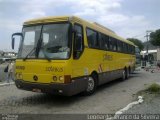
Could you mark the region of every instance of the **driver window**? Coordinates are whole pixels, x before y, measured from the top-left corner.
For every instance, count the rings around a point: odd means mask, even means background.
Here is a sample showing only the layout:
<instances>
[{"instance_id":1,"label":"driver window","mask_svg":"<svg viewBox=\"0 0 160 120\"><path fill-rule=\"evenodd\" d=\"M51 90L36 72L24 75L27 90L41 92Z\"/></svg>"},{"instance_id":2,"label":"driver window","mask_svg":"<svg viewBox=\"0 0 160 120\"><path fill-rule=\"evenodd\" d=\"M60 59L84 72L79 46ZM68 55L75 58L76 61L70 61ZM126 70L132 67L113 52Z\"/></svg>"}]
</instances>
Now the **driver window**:
<instances>
[{"instance_id":1,"label":"driver window","mask_svg":"<svg viewBox=\"0 0 160 120\"><path fill-rule=\"evenodd\" d=\"M75 37L75 49L78 51L82 51L83 49L83 33L82 26L76 24L75 27L76 34Z\"/></svg>"},{"instance_id":2,"label":"driver window","mask_svg":"<svg viewBox=\"0 0 160 120\"><path fill-rule=\"evenodd\" d=\"M74 38L75 36L74 43L74 52L73 53L74 59L79 59L82 53L84 48L83 43L83 27L81 25L77 24L75 24L74 28L76 32L75 31L75 35Z\"/></svg>"}]
</instances>

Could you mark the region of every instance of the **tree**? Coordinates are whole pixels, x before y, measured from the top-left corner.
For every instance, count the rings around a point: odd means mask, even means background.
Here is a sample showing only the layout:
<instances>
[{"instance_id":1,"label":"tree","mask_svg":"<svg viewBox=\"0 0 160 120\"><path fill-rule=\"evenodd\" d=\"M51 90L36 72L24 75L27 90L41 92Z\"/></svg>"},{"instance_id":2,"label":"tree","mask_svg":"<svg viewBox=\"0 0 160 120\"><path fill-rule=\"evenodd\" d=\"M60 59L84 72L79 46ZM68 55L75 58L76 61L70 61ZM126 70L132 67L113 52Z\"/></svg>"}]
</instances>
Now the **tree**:
<instances>
[{"instance_id":1,"label":"tree","mask_svg":"<svg viewBox=\"0 0 160 120\"><path fill-rule=\"evenodd\" d=\"M150 43L155 46L160 46L160 29L156 30L155 32L151 32L150 35Z\"/></svg>"},{"instance_id":2,"label":"tree","mask_svg":"<svg viewBox=\"0 0 160 120\"><path fill-rule=\"evenodd\" d=\"M143 50L144 48L144 46L141 40L134 38L128 38L126 39L132 42L139 47L140 50Z\"/></svg>"}]
</instances>

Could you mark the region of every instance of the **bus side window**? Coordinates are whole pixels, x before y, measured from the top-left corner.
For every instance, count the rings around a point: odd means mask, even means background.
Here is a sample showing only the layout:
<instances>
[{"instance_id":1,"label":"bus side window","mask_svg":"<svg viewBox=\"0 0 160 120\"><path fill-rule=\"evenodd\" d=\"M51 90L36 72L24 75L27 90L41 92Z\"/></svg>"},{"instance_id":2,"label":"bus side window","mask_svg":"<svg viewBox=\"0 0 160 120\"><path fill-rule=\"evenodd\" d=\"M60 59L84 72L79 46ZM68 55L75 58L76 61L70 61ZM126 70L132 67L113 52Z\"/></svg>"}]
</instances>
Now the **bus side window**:
<instances>
[{"instance_id":1,"label":"bus side window","mask_svg":"<svg viewBox=\"0 0 160 120\"><path fill-rule=\"evenodd\" d=\"M113 51L117 51L117 40L115 38L111 37L109 37L110 50Z\"/></svg>"},{"instance_id":2,"label":"bus side window","mask_svg":"<svg viewBox=\"0 0 160 120\"><path fill-rule=\"evenodd\" d=\"M121 52L121 41L117 41L117 51L120 52Z\"/></svg>"},{"instance_id":3,"label":"bus side window","mask_svg":"<svg viewBox=\"0 0 160 120\"><path fill-rule=\"evenodd\" d=\"M105 42L104 43L105 50L109 50L109 36L105 35L103 35L103 38Z\"/></svg>"},{"instance_id":4,"label":"bus side window","mask_svg":"<svg viewBox=\"0 0 160 120\"><path fill-rule=\"evenodd\" d=\"M136 49L135 51L136 47L133 46L132 50L133 48L132 53L135 54L136 53ZM137 48L139 50L138 53L140 53L140 50Z\"/></svg>"},{"instance_id":5,"label":"bus side window","mask_svg":"<svg viewBox=\"0 0 160 120\"><path fill-rule=\"evenodd\" d=\"M74 51L73 55L74 59L78 59L81 55L83 51L84 47L83 42L83 27L81 25L77 24L75 24L74 28L76 32L75 31L74 38Z\"/></svg>"},{"instance_id":6,"label":"bus side window","mask_svg":"<svg viewBox=\"0 0 160 120\"><path fill-rule=\"evenodd\" d=\"M117 40L113 38L113 51L117 51Z\"/></svg>"},{"instance_id":7,"label":"bus side window","mask_svg":"<svg viewBox=\"0 0 160 120\"><path fill-rule=\"evenodd\" d=\"M98 36L99 40L98 38L100 44L99 48L103 50L108 50L109 48L109 37L101 33L99 33L99 38Z\"/></svg>"},{"instance_id":8,"label":"bus side window","mask_svg":"<svg viewBox=\"0 0 160 120\"><path fill-rule=\"evenodd\" d=\"M87 28L87 34L88 44L90 48L99 48L98 34L96 31L92 30Z\"/></svg>"},{"instance_id":9,"label":"bus side window","mask_svg":"<svg viewBox=\"0 0 160 120\"><path fill-rule=\"evenodd\" d=\"M129 53L129 45L127 43L126 47L128 55Z\"/></svg>"},{"instance_id":10,"label":"bus side window","mask_svg":"<svg viewBox=\"0 0 160 120\"><path fill-rule=\"evenodd\" d=\"M132 46L131 45L127 45L129 46L129 52L131 55L132 51Z\"/></svg>"},{"instance_id":11,"label":"bus side window","mask_svg":"<svg viewBox=\"0 0 160 120\"><path fill-rule=\"evenodd\" d=\"M126 45L123 41L123 53L126 53Z\"/></svg>"},{"instance_id":12,"label":"bus side window","mask_svg":"<svg viewBox=\"0 0 160 120\"><path fill-rule=\"evenodd\" d=\"M113 42L111 37L109 37L109 48L112 52L113 48Z\"/></svg>"},{"instance_id":13,"label":"bus side window","mask_svg":"<svg viewBox=\"0 0 160 120\"><path fill-rule=\"evenodd\" d=\"M100 46L98 47L102 50L103 49L104 41L102 37L102 34L100 33L98 33L98 38L99 44Z\"/></svg>"}]
</instances>

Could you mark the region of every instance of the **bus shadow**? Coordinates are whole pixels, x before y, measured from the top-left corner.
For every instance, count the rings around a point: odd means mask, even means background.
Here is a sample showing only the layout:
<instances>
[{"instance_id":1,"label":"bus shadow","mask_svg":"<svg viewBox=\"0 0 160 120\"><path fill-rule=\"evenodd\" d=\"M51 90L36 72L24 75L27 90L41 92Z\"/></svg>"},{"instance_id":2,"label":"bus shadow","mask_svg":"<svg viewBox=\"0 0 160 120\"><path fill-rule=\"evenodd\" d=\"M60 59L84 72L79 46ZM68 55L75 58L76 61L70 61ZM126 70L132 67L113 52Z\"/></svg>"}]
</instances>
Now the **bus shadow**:
<instances>
[{"instance_id":1,"label":"bus shadow","mask_svg":"<svg viewBox=\"0 0 160 120\"><path fill-rule=\"evenodd\" d=\"M98 86L96 93L98 93L104 90L108 89L113 86L121 83L123 82L125 82L120 79L115 79L117 80L110 81L102 85Z\"/></svg>"},{"instance_id":2,"label":"bus shadow","mask_svg":"<svg viewBox=\"0 0 160 120\"><path fill-rule=\"evenodd\" d=\"M79 94L72 96L68 97L66 96L62 96L46 94L40 93L41 94L36 93L34 94L28 95L23 97L15 96L17 95L11 96L7 98L2 101L0 101L0 106L14 106L14 107L16 106L17 108L23 106L27 106L32 107L40 105L43 105L47 107L47 108L54 107L58 107L71 106L69 105L76 103L74 102L80 101L86 98L87 97L85 97L80 94Z\"/></svg>"},{"instance_id":3,"label":"bus shadow","mask_svg":"<svg viewBox=\"0 0 160 120\"><path fill-rule=\"evenodd\" d=\"M121 84L124 82L126 82L132 80L132 78L139 77L140 73L139 72L136 72L132 73L128 79L124 80L120 79L115 79L117 80L110 81L102 85L98 86L96 93L98 93L104 90L116 85Z\"/></svg>"}]
</instances>

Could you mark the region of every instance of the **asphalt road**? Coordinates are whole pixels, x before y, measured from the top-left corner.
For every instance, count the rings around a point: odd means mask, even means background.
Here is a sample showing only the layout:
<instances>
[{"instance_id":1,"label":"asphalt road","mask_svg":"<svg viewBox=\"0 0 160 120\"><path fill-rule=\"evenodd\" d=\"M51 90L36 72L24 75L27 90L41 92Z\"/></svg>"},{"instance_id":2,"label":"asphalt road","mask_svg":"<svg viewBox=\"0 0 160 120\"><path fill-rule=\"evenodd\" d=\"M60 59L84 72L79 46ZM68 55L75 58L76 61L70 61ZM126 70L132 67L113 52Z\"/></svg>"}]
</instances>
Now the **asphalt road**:
<instances>
[{"instance_id":1,"label":"asphalt road","mask_svg":"<svg viewBox=\"0 0 160 120\"><path fill-rule=\"evenodd\" d=\"M39 93L35 93L21 90L17 89L14 85L0 87L0 113L4 114L8 113L17 114L23 113L28 114L88 114L92 113L109 114L113 114L118 110L124 107L129 103L133 101L134 97L135 94L139 91L143 89L148 85L154 82L156 82L160 81L159 73L151 73L141 70L143 71L136 72L133 74L131 76L128 80L124 81L117 80L106 84L102 86L101 86L97 89L96 93L90 96L83 96L80 94L71 97L55 96L48 95Z\"/></svg>"}]
</instances>

